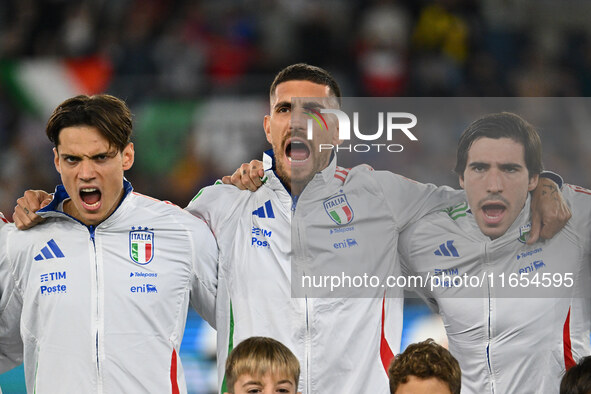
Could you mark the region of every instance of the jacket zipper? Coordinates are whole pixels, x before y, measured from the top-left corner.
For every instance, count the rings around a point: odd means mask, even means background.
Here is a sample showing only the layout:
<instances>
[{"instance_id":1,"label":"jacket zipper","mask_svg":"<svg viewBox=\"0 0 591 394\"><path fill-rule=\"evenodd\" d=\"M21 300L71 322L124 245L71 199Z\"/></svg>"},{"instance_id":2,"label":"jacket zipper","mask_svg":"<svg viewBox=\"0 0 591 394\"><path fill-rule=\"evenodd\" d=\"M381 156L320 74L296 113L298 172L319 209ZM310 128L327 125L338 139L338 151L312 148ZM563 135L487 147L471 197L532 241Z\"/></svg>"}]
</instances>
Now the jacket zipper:
<instances>
[{"instance_id":1,"label":"jacket zipper","mask_svg":"<svg viewBox=\"0 0 591 394\"><path fill-rule=\"evenodd\" d=\"M309 301L307 295L304 299L305 315L305 326L306 326L304 342L305 350L305 364L303 368L305 372L305 376L304 380L306 388L306 393L311 394L310 367L311 348L310 331L310 314L311 314ZM296 214L296 208L299 196L292 196L292 204L291 208L292 218L292 225L295 229L297 240L295 244L299 253L302 252L300 230L299 222L295 216ZM294 250L294 257L297 257L298 253Z\"/></svg>"},{"instance_id":2,"label":"jacket zipper","mask_svg":"<svg viewBox=\"0 0 591 394\"><path fill-rule=\"evenodd\" d=\"M486 353L488 370L489 374L489 378L491 383L491 393L495 393L495 387L494 376L492 367L491 362L490 352L492 324L492 299L490 282L487 275L487 296L488 300L487 307L488 308L487 313L488 317L487 322L487 342ZM484 243L484 252L485 266L489 265L488 264L488 253L487 249L488 243Z\"/></svg>"},{"instance_id":3,"label":"jacket zipper","mask_svg":"<svg viewBox=\"0 0 591 394\"><path fill-rule=\"evenodd\" d=\"M90 233L90 240L92 244L94 254L95 270L95 284L96 298L95 321L96 328L95 335L96 364L97 372L97 392L102 394L102 383L100 361L100 337L99 333L100 327L100 310L99 302L100 304L99 295L99 272L97 254L96 248L95 237L96 226L87 226Z\"/></svg>"}]
</instances>

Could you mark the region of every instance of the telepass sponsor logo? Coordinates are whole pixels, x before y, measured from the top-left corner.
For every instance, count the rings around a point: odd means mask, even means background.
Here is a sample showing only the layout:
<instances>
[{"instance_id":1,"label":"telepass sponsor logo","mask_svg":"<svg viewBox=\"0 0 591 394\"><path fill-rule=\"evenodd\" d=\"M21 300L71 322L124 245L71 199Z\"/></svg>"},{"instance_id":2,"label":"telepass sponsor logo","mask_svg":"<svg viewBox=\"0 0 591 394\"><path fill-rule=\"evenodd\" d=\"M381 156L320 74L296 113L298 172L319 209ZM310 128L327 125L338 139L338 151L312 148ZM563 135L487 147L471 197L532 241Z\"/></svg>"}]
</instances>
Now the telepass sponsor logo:
<instances>
[{"instance_id":1,"label":"telepass sponsor logo","mask_svg":"<svg viewBox=\"0 0 591 394\"><path fill-rule=\"evenodd\" d=\"M324 206L326 212L333 221L338 225L345 225L350 223L354 219L354 214L352 209L348 202L345 194L340 194L322 202Z\"/></svg>"},{"instance_id":2,"label":"telepass sponsor logo","mask_svg":"<svg viewBox=\"0 0 591 394\"><path fill-rule=\"evenodd\" d=\"M129 234L129 250L132 261L138 264L143 265L150 263L154 256L154 232L140 226L137 230L133 227Z\"/></svg>"},{"instance_id":3,"label":"telepass sponsor logo","mask_svg":"<svg viewBox=\"0 0 591 394\"><path fill-rule=\"evenodd\" d=\"M522 252L516 255L516 259L518 260L524 258L526 258L535 254L542 252L542 248L536 248L536 249L525 252Z\"/></svg>"}]
</instances>

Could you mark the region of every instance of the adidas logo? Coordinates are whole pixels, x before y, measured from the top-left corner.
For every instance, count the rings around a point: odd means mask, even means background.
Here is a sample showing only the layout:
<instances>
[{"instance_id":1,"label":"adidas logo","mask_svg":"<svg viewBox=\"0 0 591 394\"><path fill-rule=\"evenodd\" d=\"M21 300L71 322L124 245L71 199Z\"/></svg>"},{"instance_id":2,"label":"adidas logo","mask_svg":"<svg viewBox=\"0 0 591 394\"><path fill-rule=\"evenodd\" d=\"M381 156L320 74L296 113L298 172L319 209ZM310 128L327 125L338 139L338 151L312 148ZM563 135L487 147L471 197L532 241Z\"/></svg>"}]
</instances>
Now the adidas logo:
<instances>
[{"instance_id":1,"label":"adidas logo","mask_svg":"<svg viewBox=\"0 0 591 394\"><path fill-rule=\"evenodd\" d=\"M263 206L261 206L255 210L254 210L252 214L261 218L275 218L275 217L271 202L270 200L269 200L265 202Z\"/></svg>"},{"instance_id":2,"label":"adidas logo","mask_svg":"<svg viewBox=\"0 0 591 394\"><path fill-rule=\"evenodd\" d=\"M63 253L55 241L52 239L47 242L46 246L42 247L41 253L34 257L34 260L37 261L47 260L55 258L63 258L65 257Z\"/></svg>"},{"instance_id":3,"label":"adidas logo","mask_svg":"<svg viewBox=\"0 0 591 394\"><path fill-rule=\"evenodd\" d=\"M438 249L434 251L434 254L438 256L447 256L460 257L458 252L456 248L455 248L453 244L453 240L450 240L445 243L441 244Z\"/></svg>"}]
</instances>

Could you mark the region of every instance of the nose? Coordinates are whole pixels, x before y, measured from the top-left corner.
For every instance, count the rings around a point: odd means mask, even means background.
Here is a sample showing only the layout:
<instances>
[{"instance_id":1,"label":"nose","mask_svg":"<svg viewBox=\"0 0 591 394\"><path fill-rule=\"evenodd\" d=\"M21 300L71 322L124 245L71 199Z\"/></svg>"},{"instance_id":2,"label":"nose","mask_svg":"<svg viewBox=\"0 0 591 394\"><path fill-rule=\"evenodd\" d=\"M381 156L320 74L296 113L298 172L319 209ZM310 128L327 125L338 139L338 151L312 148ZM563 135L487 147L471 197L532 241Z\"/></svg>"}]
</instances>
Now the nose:
<instances>
[{"instance_id":1,"label":"nose","mask_svg":"<svg viewBox=\"0 0 591 394\"><path fill-rule=\"evenodd\" d=\"M495 169L491 169L487 175L487 191L490 193L502 193L503 189L502 175L499 170Z\"/></svg>"},{"instance_id":2,"label":"nose","mask_svg":"<svg viewBox=\"0 0 591 394\"><path fill-rule=\"evenodd\" d=\"M289 122L289 129L293 132L298 131L305 130L307 126L307 120L309 117L305 115L303 110L298 107L292 109L292 111Z\"/></svg>"},{"instance_id":3,"label":"nose","mask_svg":"<svg viewBox=\"0 0 591 394\"><path fill-rule=\"evenodd\" d=\"M85 181L89 181L95 178L95 164L92 160L86 159L84 159L80 161L79 166L79 171L78 175L81 180Z\"/></svg>"}]
</instances>

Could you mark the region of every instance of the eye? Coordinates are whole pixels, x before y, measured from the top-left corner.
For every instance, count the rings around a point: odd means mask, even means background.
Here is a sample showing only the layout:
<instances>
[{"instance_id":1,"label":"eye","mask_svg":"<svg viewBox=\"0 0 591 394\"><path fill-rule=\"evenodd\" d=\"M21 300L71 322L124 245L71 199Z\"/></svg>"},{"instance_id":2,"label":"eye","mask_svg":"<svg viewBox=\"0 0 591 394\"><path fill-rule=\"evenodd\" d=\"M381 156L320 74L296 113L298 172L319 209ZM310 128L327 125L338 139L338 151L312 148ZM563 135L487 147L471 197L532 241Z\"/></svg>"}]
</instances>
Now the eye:
<instances>
[{"instance_id":1,"label":"eye","mask_svg":"<svg viewBox=\"0 0 591 394\"><path fill-rule=\"evenodd\" d=\"M290 109L292 109L288 106L280 106L277 110L278 113L286 113L290 112Z\"/></svg>"},{"instance_id":2,"label":"eye","mask_svg":"<svg viewBox=\"0 0 591 394\"><path fill-rule=\"evenodd\" d=\"M315 113L319 113L323 107L317 104L312 104L308 105L305 105L304 108L305 111Z\"/></svg>"},{"instance_id":3,"label":"eye","mask_svg":"<svg viewBox=\"0 0 591 394\"><path fill-rule=\"evenodd\" d=\"M117 151L111 151L113 152L102 153L92 156L92 160L98 163L103 163L107 161L112 158L113 158L117 155Z\"/></svg>"},{"instance_id":4,"label":"eye","mask_svg":"<svg viewBox=\"0 0 591 394\"><path fill-rule=\"evenodd\" d=\"M73 156L65 156L64 159L65 162L71 164L75 164L79 162L80 160L80 158Z\"/></svg>"}]
</instances>

